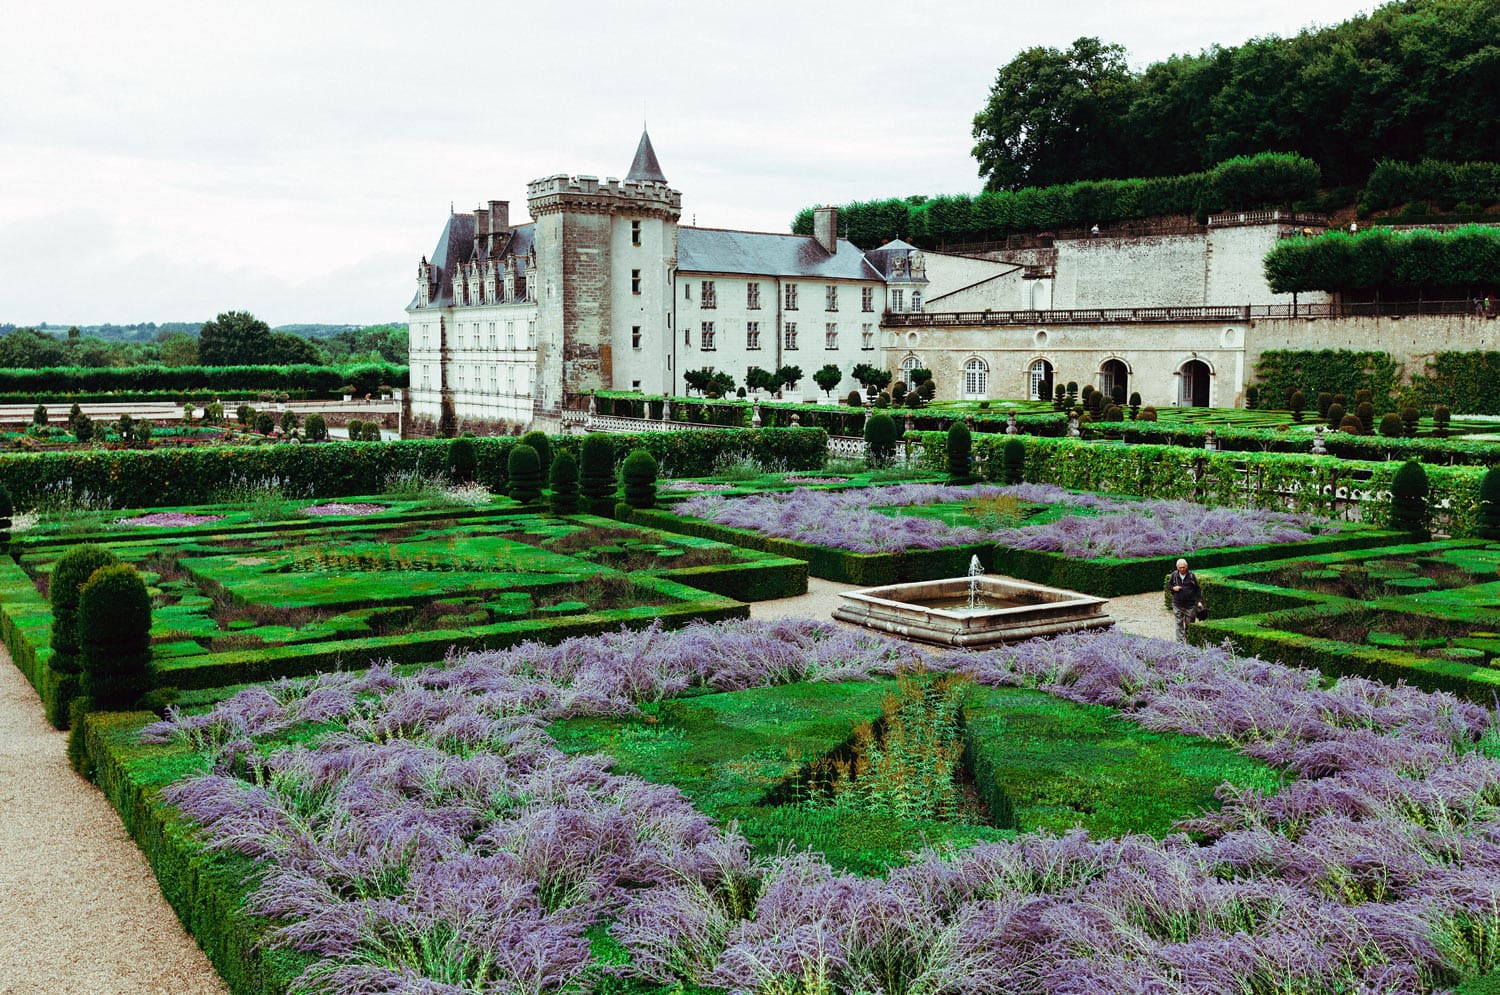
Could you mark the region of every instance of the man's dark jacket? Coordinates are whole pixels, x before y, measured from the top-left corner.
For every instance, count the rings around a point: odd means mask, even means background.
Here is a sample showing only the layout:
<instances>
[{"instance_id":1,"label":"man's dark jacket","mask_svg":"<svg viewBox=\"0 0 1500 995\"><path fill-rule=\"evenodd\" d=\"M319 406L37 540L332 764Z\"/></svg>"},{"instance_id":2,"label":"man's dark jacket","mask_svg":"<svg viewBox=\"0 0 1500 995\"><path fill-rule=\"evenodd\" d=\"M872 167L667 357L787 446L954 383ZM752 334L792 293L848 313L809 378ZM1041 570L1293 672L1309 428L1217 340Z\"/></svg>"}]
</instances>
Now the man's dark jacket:
<instances>
[{"instance_id":1,"label":"man's dark jacket","mask_svg":"<svg viewBox=\"0 0 1500 995\"><path fill-rule=\"evenodd\" d=\"M1199 583L1194 572L1190 570L1184 575L1180 575L1174 568L1167 576L1164 587L1167 591L1172 592L1173 606L1178 609L1195 607L1201 599L1201 591ZM1172 591L1173 585L1180 585L1181 589L1177 591Z\"/></svg>"}]
</instances>

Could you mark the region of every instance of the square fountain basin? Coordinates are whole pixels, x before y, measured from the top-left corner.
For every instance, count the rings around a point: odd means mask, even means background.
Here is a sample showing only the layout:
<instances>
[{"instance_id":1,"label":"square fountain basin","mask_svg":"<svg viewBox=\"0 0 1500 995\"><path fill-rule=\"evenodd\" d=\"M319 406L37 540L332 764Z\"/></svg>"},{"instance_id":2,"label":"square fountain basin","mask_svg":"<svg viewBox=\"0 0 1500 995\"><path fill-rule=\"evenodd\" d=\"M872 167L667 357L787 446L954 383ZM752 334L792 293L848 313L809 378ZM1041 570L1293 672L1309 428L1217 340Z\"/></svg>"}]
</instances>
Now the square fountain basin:
<instances>
[{"instance_id":1,"label":"square fountain basin","mask_svg":"<svg viewBox=\"0 0 1500 995\"><path fill-rule=\"evenodd\" d=\"M1007 578L986 575L977 578L978 607L968 608L970 578L962 577L882 586L841 593L842 602L834 612L834 618L923 642L964 647L986 646L1083 629L1106 628L1114 623L1104 611L1108 600L1074 592Z\"/></svg>"}]
</instances>

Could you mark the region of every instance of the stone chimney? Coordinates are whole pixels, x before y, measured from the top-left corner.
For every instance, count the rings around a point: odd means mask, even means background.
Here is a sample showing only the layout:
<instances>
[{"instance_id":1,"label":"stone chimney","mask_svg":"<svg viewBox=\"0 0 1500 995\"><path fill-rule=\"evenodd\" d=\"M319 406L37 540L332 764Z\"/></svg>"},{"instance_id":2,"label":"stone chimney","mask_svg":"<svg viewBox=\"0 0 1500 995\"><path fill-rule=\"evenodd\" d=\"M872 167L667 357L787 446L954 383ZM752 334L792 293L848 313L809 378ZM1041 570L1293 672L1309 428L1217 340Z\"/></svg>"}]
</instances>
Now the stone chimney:
<instances>
[{"instance_id":1,"label":"stone chimney","mask_svg":"<svg viewBox=\"0 0 1500 995\"><path fill-rule=\"evenodd\" d=\"M831 255L836 254L838 237L838 211L836 207L830 206L824 206L814 209L813 230L813 239Z\"/></svg>"},{"instance_id":2,"label":"stone chimney","mask_svg":"<svg viewBox=\"0 0 1500 995\"><path fill-rule=\"evenodd\" d=\"M474 213L475 221L475 239L476 245L482 245L489 232L489 214L482 205L477 207Z\"/></svg>"},{"instance_id":3,"label":"stone chimney","mask_svg":"<svg viewBox=\"0 0 1500 995\"><path fill-rule=\"evenodd\" d=\"M496 235L502 235L509 232L510 228L509 221L509 201L491 200L489 204L489 231Z\"/></svg>"}]
</instances>

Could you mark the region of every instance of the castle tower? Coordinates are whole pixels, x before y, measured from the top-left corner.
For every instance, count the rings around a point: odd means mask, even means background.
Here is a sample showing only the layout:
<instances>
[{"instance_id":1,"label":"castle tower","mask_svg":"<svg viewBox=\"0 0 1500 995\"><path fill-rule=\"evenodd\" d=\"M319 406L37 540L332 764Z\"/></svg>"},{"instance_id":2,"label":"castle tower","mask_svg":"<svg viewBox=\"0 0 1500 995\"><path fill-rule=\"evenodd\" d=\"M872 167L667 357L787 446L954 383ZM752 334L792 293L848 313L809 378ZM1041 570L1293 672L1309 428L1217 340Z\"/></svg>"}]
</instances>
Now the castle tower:
<instances>
[{"instance_id":1,"label":"castle tower","mask_svg":"<svg viewBox=\"0 0 1500 995\"><path fill-rule=\"evenodd\" d=\"M671 381L671 281L677 258L677 224L681 211L681 194L668 185L648 136L644 131L625 181L558 174L528 184L528 209L535 222L536 284L527 288L537 302L537 381L533 396L535 417L553 423L563 408L579 405L581 397L596 390L640 386L642 390L660 391Z\"/></svg>"}]
</instances>

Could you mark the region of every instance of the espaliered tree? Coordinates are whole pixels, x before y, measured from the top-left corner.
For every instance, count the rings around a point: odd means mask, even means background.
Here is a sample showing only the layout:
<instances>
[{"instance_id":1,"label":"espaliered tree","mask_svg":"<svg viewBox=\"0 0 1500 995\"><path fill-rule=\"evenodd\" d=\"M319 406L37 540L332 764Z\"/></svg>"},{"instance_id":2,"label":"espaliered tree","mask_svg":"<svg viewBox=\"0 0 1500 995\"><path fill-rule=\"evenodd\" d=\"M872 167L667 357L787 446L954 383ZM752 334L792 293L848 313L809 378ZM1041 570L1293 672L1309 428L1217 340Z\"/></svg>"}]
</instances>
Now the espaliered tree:
<instances>
[{"instance_id":1,"label":"espaliered tree","mask_svg":"<svg viewBox=\"0 0 1500 995\"><path fill-rule=\"evenodd\" d=\"M947 431L947 449L948 483L953 484L966 484L973 482L971 453L972 447L972 440L970 431L962 421L955 421Z\"/></svg>"},{"instance_id":2,"label":"espaliered tree","mask_svg":"<svg viewBox=\"0 0 1500 995\"><path fill-rule=\"evenodd\" d=\"M558 453L552 462L549 473L550 506L553 513L559 515L569 515L577 512L579 505L579 480L578 467L572 456L565 451Z\"/></svg>"},{"instance_id":3,"label":"espaliered tree","mask_svg":"<svg viewBox=\"0 0 1500 995\"><path fill-rule=\"evenodd\" d=\"M586 511L595 514L610 514L617 492L617 482L615 472L615 446L606 434L594 433L585 437L581 451L580 488Z\"/></svg>"},{"instance_id":4,"label":"espaliered tree","mask_svg":"<svg viewBox=\"0 0 1500 995\"><path fill-rule=\"evenodd\" d=\"M1427 501L1429 485L1425 471L1421 464L1415 461L1407 461L1396 472L1392 480L1392 507L1391 524L1393 529L1410 533L1416 536L1426 537Z\"/></svg>"},{"instance_id":5,"label":"espaliered tree","mask_svg":"<svg viewBox=\"0 0 1500 995\"><path fill-rule=\"evenodd\" d=\"M624 503L634 509L649 509L655 505L656 492L657 462L647 449L635 449L627 456L622 465Z\"/></svg>"},{"instance_id":6,"label":"espaliered tree","mask_svg":"<svg viewBox=\"0 0 1500 995\"><path fill-rule=\"evenodd\" d=\"M152 613L150 597L143 579L132 565L115 564L97 569L79 591L77 627L82 666L81 690L93 709L114 710L129 708L152 686L154 674L150 637Z\"/></svg>"},{"instance_id":7,"label":"espaliered tree","mask_svg":"<svg viewBox=\"0 0 1500 995\"><path fill-rule=\"evenodd\" d=\"M1478 533L1480 537L1491 540L1500 540L1500 467L1491 467L1482 478L1478 491L1479 504L1478 513Z\"/></svg>"},{"instance_id":8,"label":"espaliered tree","mask_svg":"<svg viewBox=\"0 0 1500 995\"><path fill-rule=\"evenodd\" d=\"M510 451L507 462L508 494L511 498L523 504L532 504L541 496L542 482L540 463L537 452L532 446L523 443L515 445Z\"/></svg>"}]
</instances>

